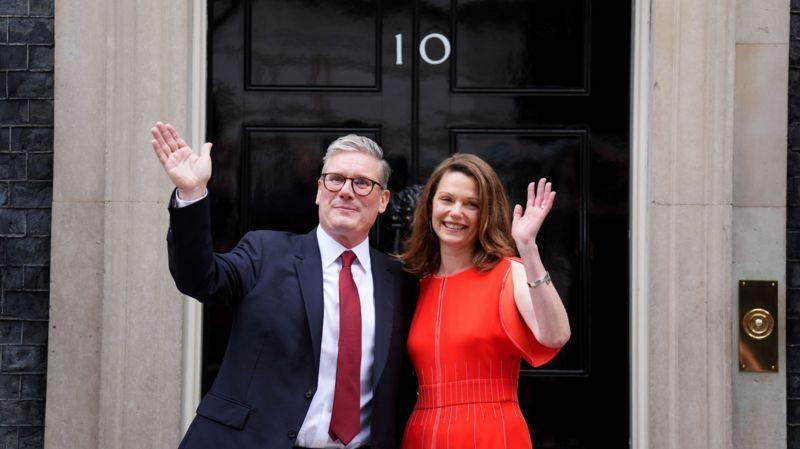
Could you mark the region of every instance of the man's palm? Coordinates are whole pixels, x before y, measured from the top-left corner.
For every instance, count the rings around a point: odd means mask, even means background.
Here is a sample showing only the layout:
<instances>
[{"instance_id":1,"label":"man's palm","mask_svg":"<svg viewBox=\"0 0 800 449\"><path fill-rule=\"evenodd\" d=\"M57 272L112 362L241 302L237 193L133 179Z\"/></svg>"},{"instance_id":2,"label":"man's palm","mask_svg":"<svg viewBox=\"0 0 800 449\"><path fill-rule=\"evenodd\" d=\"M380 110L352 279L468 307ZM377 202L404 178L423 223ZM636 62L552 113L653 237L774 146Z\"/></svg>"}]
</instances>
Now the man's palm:
<instances>
[{"instance_id":1,"label":"man's palm","mask_svg":"<svg viewBox=\"0 0 800 449\"><path fill-rule=\"evenodd\" d=\"M191 190L197 188L206 184L210 178L211 174L211 160L208 154L197 155L188 147L183 147L170 154L167 160L163 165L166 172L176 187L181 190Z\"/></svg>"},{"instance_id":2,"label":"man's palm","mask_svg":"<svg viewBox=\"0 0 800 449\"><path fill-rule=\"evenodd\" d=\"M210 178L212 171L212 166L210 157L211 143L205 143L202 147L200 154L195 154L177 132L172 125L159 122L150 130L153 137L151 143L154 151L166 172L175 186L182 192L196 191L205 187Z\"/></svg>"}]
</instances>

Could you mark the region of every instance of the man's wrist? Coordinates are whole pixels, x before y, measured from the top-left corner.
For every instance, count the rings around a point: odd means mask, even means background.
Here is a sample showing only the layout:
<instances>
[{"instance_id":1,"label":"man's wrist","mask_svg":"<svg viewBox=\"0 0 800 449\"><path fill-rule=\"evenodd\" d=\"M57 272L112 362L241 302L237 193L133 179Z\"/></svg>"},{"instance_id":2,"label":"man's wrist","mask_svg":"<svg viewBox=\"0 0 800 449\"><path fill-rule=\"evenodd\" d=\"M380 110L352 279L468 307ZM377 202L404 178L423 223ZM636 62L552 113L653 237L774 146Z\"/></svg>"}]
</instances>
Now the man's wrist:
<instances>
[{"instance_id":1,"label":"man's wrist","mask_svg":"<svg viewBox=\"0 0 800 449\"><path fill-rule=\"evenodd\" d=\"M203 200L207 196L208 192L207 190L203 192L201 196L195 199L189 200L183 198L183 193L176 190L174 199L172 203L171 202L171 207L182 208Z\"/></svg>"},{"instance_id":2,"label":"man's wrist","mask_svg":"<svg viewBox=\"0 0 800 449\"><path fill-rule=\"evenodd\" d=\"M206 185L191 189L186 190L182 189L177 189L177 195L179 200L186 201L195 201L203 198L206 194Z\"/></svg>"}]
</instances>

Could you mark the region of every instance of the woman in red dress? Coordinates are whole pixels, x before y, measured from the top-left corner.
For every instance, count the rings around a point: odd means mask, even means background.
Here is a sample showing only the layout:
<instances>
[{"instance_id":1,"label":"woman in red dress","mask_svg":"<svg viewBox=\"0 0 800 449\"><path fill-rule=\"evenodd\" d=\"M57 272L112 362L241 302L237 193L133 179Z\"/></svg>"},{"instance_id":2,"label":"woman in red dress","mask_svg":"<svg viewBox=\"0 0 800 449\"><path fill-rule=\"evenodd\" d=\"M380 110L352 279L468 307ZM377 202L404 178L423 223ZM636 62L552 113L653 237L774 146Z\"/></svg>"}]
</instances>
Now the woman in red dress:
<instances>
[{"instance_id":1,"label":"woman in red dress","mask_svg":"<svg viewBox=\"0 0 800 449\"><path fill-rule=\"evenodd\" d=\"M517 390L521 358L536 367L552 359L569 338L570 332L566 311L539 257L536 235L553 204L555 193L545 179L529 184L526 207L515 205L512 224L508 216L508 203L499 178L489 165L475 155L457 154L441 163L427 182L416 210L407 249L401 256L408 271L420 276L420 294L410 330L408 349L419 383L419 394L415 408L406 426L401 449L531 449L529 431L518 406ZM513 245L509 236L513 238L522 259L514 258Z\"/></svg>"}]
</instances>

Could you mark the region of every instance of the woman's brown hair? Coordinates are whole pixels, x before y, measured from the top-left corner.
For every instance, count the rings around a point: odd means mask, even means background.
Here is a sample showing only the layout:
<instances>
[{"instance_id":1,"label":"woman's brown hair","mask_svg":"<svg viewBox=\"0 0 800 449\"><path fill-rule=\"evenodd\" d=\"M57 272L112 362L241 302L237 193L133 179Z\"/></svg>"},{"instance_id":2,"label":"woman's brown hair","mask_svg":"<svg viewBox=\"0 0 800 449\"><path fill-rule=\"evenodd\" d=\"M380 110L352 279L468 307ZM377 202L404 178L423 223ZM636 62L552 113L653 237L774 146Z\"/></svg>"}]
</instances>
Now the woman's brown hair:
<instances>
[{"instance_id":1,"label":"woman's brown hair","mask_svg":"<svg viewBox=\"0 0 800 449\"><path fill-rule=\"evenodd\" d=\"M470 177L476 182L479 199L479 210L478 231L475 251L472 262L479 271L485 271L494 267L504 257L514 255L514 246L510 239L510 215L507 198L499 178L491 166L477 156L469 154L455 154L438 165L425 185L414 213L411 233L405 244L405 250L399 257L405 265L406 271L419 276L424 276L437 270L441 262L439 238L433 231L431 222L433 197L444 174L451 172L458 172Z\"/></svg>"}]
</instances>

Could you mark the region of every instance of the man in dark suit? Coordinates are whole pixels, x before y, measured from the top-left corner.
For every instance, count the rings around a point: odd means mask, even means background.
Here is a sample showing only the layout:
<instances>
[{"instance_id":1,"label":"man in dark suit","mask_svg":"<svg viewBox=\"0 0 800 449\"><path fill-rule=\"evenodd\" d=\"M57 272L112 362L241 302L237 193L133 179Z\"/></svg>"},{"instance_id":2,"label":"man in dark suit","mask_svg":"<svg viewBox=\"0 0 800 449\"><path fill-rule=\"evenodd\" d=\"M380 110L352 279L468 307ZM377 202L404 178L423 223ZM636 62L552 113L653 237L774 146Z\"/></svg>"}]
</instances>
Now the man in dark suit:
<instances>
[{"instance_id":1,"label":"man in dark suit","mask_svg":"<svg viewBox=\"0 0 800 449\"><path fill-rule=\"evenodd\" d=\"M154 151L176 188L170 206L170 231L168 235L170 270L180 291L204 303L228 303L233 309L233 323L228 347L216 381L201 402L180 447L188 449L215 448L361 448L388 449L396 447L402 429L405 407L398 402L410 395L399 393L404 364L404 350L409 316L407 304L414 299L413 284L398 263L368 246L368 232L379 214L386 209L390 194L386 188L390 169L379 146L368 138L352 135L339 138L328 147L317 189L319 227L305 235L268 231L249 231L232 251L222 254L213 253L206 185L211 175L210 143L204 144L199 154L194 154L171 125L159 122L152 129Z\"/></svg>"}]
</instances>

